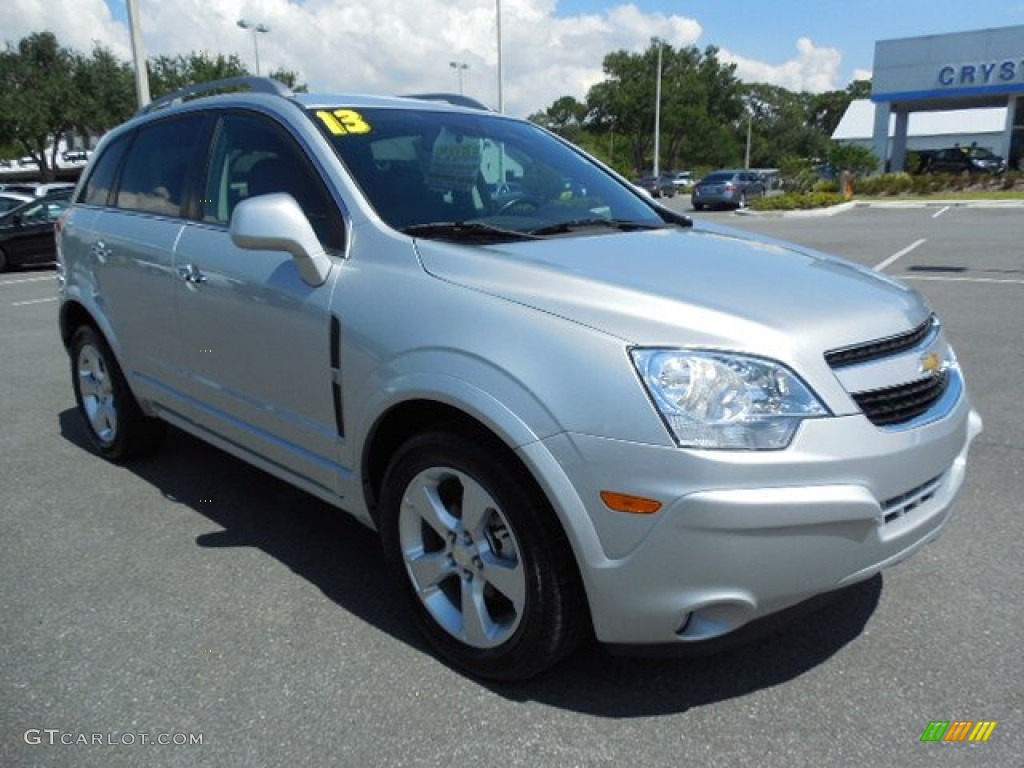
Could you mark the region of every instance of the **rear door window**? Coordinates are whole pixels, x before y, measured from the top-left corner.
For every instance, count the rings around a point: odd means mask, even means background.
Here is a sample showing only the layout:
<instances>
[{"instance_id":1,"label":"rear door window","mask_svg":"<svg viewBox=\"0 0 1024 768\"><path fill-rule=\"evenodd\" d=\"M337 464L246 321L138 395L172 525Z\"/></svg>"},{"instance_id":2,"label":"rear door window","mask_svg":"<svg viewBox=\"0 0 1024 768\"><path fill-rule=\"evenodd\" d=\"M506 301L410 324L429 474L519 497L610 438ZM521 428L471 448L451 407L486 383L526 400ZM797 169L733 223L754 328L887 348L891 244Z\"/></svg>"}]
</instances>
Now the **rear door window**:
<instances>
[{"instance_id":1,"label":"rear door window","mask_svg":"<svg viewBox=\"0 0 1024 768\"><path fill-rule=\"evenodd\" d=\"M205 119L202 115L194 115L146 125L139 129L128 153L117 194L116 204L118 208L176 217L181 215L190 160L202 136Z\"/></svg>"}]
</instances>

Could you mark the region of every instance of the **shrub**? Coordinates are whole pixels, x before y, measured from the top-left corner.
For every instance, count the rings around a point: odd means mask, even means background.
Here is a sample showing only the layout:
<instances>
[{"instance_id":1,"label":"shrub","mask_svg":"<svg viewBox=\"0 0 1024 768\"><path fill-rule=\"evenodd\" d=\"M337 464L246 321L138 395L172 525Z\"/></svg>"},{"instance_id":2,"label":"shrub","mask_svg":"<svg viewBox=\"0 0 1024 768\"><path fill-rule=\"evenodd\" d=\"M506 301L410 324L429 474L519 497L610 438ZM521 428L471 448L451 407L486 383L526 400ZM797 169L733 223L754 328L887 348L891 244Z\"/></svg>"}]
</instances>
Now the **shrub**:
<instances>
[{"instance_id":1,"label":"shrub","mask_svg":"<svg viewBox=\"0 0 1024 768\"><path fill-rule=\"evenodd\" d=\"M764 198L753 201L750 206L753 210L764 211L774 210L780 211L813 209L834 206L843 202L843 198L838 192L824 191L817 191L805 193L789 193L782 195Z\"/></svg>"}]
</instances>

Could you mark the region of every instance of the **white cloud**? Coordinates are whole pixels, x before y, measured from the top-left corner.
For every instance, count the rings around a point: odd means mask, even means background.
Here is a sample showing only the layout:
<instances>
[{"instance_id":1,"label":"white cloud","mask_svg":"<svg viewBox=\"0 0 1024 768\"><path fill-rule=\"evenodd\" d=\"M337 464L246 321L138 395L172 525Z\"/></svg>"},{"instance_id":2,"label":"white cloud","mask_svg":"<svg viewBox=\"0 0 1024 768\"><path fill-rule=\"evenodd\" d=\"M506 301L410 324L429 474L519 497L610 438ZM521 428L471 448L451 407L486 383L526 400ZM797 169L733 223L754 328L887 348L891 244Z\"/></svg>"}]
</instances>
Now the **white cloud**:
<instances>
[{"instance_id":1,"label":"white cloud","mask_svg":"<svg viewBox=\"0 0 1024 768\"><path fill-rule=\"evenodd\" d=\"M873 77L873 71L865 69L856 68L853 70L852 79L855 80L871 80Z\"/></svg>"},{"instance_id":2,"label":"white cloud","mask_svg":"<svg viewBox=\"0 0 1024 768\"><path fill-rule=\"evenodd\" d=\"M810 38L800 37L796 44L797 54L795 58L778 65L771 64L747 58L723 49L720 53L721 60L737 64L737 75L746 82L762 82L781 86L796 91L822 92L846 86L838 83L842 55L838 49L827 47L816 47Z\"/></svg>"},{"instance_id":3,"label":"white cloud","mask_svg":"<svg viewBox=\"0 0 1024 768\"><path fill-rule=\"evenodd\" d=\"M145 49L149 55L174 55L197 51L238 55L253 67L253 36L235 25L240 17L269 25L271 32L258 36L262 72L281 67L297 71L312 90L384 93L406 93L457 89L457 76L449 61L469 64L463 75L465 93L494 106L497 101L495 6L494 0L391 0L386 5L378 0L218 0L140 0ZM556 15L556 0L502 0L504 95L507 112L523 115L545 108L564 94L583 99L589 87L603 79L601 65L604 55L616 49L643 51L656 35L676 47L695 44L703 32L698 21L678 14L647 13L629 2L603 11L570 17ZM127 24L114 21L104 0L5 0L3 37L13 42L31 32L50 28L63 44L86 52L99 40L125 59L131 57ZM816 47L809 38L800 38L795 59L775 66L722 50L722 60L735 62L742 80L771 82L798 90L820 91L836 87L841 55L836 49Z\"/></svg>"},{"instance_id":4,"label":"white cloud","mask_svg":"<svg viewBox=\"0 0 1024 768\"><path fill-rule=\"evenodd\" d=\"M126 25L115 23L105 0L5 0L2 12L3 25L0 34L0 45L7 43L15 44L21 39L34 32L53 31L62 45L87 53L91 50L96 42L106 45L122 58L130 57L130 41Z\"/></svg>"}]
</instances>

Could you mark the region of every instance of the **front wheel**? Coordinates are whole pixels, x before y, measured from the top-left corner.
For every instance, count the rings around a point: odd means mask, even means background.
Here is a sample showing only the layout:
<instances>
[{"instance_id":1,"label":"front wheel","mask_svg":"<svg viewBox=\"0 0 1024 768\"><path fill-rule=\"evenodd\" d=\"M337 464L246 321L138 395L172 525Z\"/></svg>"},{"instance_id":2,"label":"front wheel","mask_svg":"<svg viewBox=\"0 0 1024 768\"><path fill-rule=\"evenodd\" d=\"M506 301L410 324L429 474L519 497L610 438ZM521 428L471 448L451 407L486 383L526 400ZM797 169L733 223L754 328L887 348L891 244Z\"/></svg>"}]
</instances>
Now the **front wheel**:
<instances>
[{"instance_id":1,"label":"front wheel","mask_svg":"<svg viewBox=\"0 0 1024 768\"><path fill-rule=\"evenodd\" d=\"M488 439L472 440L459 434L440 432L414 437L397 452L386 474L382 496L381 532L387 560L410 600L417 623L435 650L458 667L478 676L506 680L525 679L547 668L573 649L585 635L586 613L581 583L565 536L546 500L514 460Z\"/></svg>"}]
</instances>

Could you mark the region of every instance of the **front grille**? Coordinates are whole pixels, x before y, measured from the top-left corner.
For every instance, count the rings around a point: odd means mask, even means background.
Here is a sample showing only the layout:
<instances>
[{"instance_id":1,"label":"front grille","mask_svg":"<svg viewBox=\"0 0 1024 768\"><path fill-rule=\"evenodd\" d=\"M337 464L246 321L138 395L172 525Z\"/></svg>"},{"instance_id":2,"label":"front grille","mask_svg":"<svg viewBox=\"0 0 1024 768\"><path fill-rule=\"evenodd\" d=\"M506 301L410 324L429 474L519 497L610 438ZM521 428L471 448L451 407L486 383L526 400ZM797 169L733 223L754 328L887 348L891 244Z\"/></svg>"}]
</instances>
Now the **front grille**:
<instances>
[{"instance_id":1,"label":"front grille","mask_svg":"<svg viewBox=\"0 0 1024 768\"><path fill-rule=\"evenodd\" d=\"M908 383L882 389L867 391L853 394L852 397L870 421L877 426L890 426L906 423L928 411L941 397L949 384L949 375L946 370L940 373Z\"/></svg>"},{"instance_id":2,"label":"front grille","mask_svg":"<svg viewBox=\"0 0 1024 768\"><path fill-rule=\"evenodd\" d=\"M925 483L903 494L884 501L882 505L883 519L886 525L908 514L915 509L929 501L935 496L939 489L943 476L939 475Z\"/></svg>"},{"instance_id":3,"label":"front grille","mask_svg":"<svg viewBox=\"0 0 1024 768\"><path fill-rule=\"evenodd\" d=\"M906 333L884 339L826 352L825 358L829 365L834 369L885 358L916 347L928 336L938 324L933 315L918 327Z\"/></svg>"}]
</instances>

